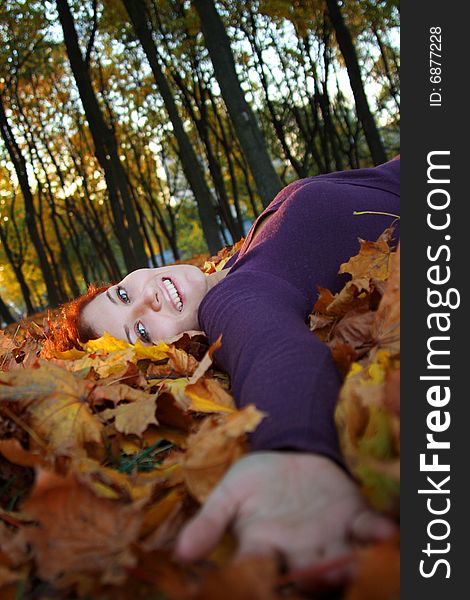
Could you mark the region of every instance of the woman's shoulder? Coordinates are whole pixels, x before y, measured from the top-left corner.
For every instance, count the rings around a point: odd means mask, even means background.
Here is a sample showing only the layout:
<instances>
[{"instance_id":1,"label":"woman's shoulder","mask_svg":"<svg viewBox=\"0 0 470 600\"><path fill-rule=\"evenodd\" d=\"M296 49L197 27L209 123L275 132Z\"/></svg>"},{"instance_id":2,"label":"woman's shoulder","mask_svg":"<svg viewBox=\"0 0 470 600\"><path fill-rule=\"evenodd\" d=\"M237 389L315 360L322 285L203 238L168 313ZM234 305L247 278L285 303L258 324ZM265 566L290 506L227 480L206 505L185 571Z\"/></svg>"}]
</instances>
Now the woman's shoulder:
<instances>
[{"instance_id":1,"label":"woman's shoulder","mask_svg":"<svg viewBox=\"0 0 470 600\"><path fill-rule=\"evenodd\" d=\"M393 159L381 165L375 167L344 170L316 176L301 181L308 182L308 186L313 186L325 184L330 184L349 185L375 189L399 195L400 191L400 158Z\"/></svg>"}]
</instances>

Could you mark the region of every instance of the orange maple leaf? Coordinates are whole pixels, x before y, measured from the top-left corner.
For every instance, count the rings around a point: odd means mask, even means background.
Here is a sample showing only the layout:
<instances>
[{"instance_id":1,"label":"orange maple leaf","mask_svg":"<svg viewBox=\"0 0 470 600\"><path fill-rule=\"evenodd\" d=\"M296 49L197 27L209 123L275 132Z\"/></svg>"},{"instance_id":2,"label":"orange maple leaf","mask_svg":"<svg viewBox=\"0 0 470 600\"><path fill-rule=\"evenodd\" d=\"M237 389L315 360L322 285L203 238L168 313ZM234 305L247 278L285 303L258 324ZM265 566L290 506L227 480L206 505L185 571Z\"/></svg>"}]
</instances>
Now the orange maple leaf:
<instances>
[{"instance_id":1,"label":"orange maple leaf","mask_svg":"<svg viewBox=\"0 0 470 600\"><path fill-rule=\"evenodd\" d=\"M39 523L38 527L24 528L22 532L24 537L31 546L41 577L54 583L59 587L78 581L84 574L93 574L103 583L119 584L126 578L125 568L135 565L135 559L129 546L137 539L141 521L137 505L125 505L96 496L85 483L72 473L64 477L48 471L39 470L37 480L31 495L22 505L22 509Z\"/></svg>"}]
</instances>

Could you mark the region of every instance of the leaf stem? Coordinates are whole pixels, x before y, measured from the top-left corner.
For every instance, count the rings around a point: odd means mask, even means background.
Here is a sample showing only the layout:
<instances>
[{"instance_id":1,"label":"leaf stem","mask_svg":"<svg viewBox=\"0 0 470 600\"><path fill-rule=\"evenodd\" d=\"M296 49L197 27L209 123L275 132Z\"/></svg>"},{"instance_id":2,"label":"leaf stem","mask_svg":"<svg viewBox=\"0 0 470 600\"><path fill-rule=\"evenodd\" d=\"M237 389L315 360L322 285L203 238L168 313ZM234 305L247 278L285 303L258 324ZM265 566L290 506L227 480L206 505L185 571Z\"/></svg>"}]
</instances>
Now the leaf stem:
<instances>
[{"instance_id":1,"label":"leaf stem","mask_svg":"<svg viewBox=\"0 0 470 600\"><path fill-rule=\"evenodd\" d=\"M400 219L400 216L392 213L380 211L353 211L353 215L360 215L369 214L382 215L386 216L395 217L396 219Z\"/></svg>"}]
</instances>

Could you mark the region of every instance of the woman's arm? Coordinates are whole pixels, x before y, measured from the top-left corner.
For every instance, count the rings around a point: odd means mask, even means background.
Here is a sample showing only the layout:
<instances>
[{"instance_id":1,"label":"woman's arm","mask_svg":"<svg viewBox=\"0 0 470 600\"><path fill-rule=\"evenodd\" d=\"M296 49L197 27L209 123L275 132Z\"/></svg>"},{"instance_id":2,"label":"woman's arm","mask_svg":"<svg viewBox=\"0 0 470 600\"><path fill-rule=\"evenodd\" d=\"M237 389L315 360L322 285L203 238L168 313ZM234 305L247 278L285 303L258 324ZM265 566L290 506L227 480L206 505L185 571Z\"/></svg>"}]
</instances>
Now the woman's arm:
<instances>
[{"instance_id":1,"label":"woman's arm","mask_svg":"<svg viewBox=\"0 0 470 600\"><path fill-rule=\"evenodd\" d=\"M215 355L220 365L231 374L232 388L239 406L253 403L268 414L251 438L252 452L234 464L211 494L200 511L181 533L176 548L177 557L184 561L204 558L215 546L227 528L232 527L239 544L238 556L281 554L292 570L345 555L359 541L373 541L390 536L396 529L392 523L368 508L355 483L343 469L333 422L333 412L340 384L340 380L328 348L310 332L299 311L304 302L302 295L283 280L268 274L253 272L248 276L229 277L220 284L216 302L208 302L210 337L223 333L222 347ZM344 569L336 573L339 582L348 574ZM294 451L275 451L287 448Z\"/></svg>"},{"instance_id":2,"label":"woman's arm","mask_svg":"<svg viewBox=\"0 0 470 600\"><path fill-rule=\"evenodd\" d=\"M305 299L299 291L284 280L267 273L252 271L248 273L239 272L229 276L218 285L217 294L208 295L205 300L202 326L212 340L222 333L222 348L215 353L215 360L230 374L233 394L239 407L254 404L268 415L250 438L252 450L266 450L287 449L321 453L341 463L336 433L333 422L333 412L340 385L340 378L328 348L310 332L303 317Z\"/></svg>"}]
</instances>

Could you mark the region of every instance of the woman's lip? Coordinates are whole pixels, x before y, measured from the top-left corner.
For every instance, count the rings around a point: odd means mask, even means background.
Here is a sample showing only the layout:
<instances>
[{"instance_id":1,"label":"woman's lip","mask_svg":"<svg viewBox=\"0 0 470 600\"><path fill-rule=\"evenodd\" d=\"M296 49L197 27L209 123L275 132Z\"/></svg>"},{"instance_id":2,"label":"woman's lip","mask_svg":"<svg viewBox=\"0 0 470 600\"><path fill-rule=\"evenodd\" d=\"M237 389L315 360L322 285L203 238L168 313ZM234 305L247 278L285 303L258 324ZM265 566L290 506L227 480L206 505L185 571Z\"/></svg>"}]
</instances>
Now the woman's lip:
<instances>
[{"instance_id":1,"label":"woman's lip","mask_svg":"<svg viewBox=\"0 0 470 600\"><path fill-rule=\"evenodd\" d=\"M170 278L178 293L181 300L183 306L182 311L184 308L185 302L185 298L179 284L176 280L171 277L172 278Z\"/></svg>"},{"instance_id":2,"label":"woman's lip","mask_svg":"<svg viewBox=\"0 0 470 600\"><path fill-rule=\"evenodd\" d=\"M161 279L161 283L160 287L165 297L170 304L180 315L184 308L184 300L182 295L180 289L175 281L172 277L164 277ZM178 308L170 294L164 282L165 279L169 279L173 284L177 290L180 297L182 301L183 306L181 312Z\"/></svg>"}]
</instances>

